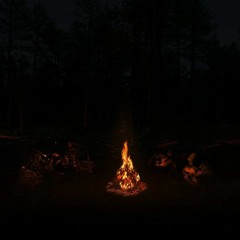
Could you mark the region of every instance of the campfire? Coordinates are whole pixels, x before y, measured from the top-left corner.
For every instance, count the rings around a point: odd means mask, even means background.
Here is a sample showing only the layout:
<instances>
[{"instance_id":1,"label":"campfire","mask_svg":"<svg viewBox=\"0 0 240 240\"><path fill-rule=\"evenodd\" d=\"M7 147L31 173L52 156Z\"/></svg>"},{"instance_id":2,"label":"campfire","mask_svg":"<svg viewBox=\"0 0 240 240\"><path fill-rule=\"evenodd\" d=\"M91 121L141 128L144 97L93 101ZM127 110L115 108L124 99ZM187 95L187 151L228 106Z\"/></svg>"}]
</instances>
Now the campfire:
<instances>
[{"instance_id":1,"label":"campfire","mask_svg":"<svg viewBox=\"0 0 240 240\"><path fill-rule=\"evenodd\" d=\"M126 196L132 195L136 195L145 190L146 188L146 184L142 182L141 182L139 173L138 172L134 170L133 162L128 154L128 144L125 140L123 148L121 153L123 162L122 166L117 170L116 175L113 181L109 182L107 186L107 191L112 192Z\"/></svg>"}]
</instances>

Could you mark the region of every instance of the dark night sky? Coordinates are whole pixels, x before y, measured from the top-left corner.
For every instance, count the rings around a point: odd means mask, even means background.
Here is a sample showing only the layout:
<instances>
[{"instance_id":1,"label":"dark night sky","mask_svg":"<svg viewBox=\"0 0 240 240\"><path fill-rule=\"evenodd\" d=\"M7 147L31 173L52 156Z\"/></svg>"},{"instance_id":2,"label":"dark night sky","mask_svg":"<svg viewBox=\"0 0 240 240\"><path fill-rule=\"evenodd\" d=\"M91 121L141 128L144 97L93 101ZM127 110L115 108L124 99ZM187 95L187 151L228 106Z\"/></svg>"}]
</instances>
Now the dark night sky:
<instances>
[{"instance_id":1,"label":"dark night sky","mask_svg":"<svg viewBox=\"0 0 240 240\"><path fill-rule=\"evenodd\" d=\"M224 43L229 43L233 41L237 41L240 37L237 32L240 27L240 13L239 15L240 7L240 0L227 0L223 1L215 0L204 0L209 7L216 21L218 27L218 31L217 31L219 39ZM74 0L28 0L30 3L41 2L47 9L50 17L54 19L60 26L66 29L69 27L74 17L74 13L73 13L75 5L74 4ZM122 0L99 0L100 2L109 3L117 3Z\"/></svg>"},{"instance_id":2,"label":"dark night sky","mask_svg":"<svg viewBox=\"0 0 240 240\"><path fill-rule=\"evenodd\" d=\"M218 35L220 40L224 43L229 43L232 41L238 41L240 38L240 34L238 34L238 30L240 30L240 13L239 15L240 7L240 0L227 0L223 1L217 0L205 0L205 1L209 7L212 12L213 16L215 17L216 23L218 26Z\"/></svg>"},{"instance_id":3,"label":"dark night sky","mask_svg":"<svg viewBox=\"0 0 240 240\"><path fill-rule=\"evenodd\" d=\"M54 19L59 25L65 29L68 29L74 18L74 11L75 5L74 0L26 0L31 4L33 4L39 2L43 4L46 8L50 17ZM111 4L112 3L118 3L122 0L99 0L99 2Z\"/></svg>"}]
</instances>

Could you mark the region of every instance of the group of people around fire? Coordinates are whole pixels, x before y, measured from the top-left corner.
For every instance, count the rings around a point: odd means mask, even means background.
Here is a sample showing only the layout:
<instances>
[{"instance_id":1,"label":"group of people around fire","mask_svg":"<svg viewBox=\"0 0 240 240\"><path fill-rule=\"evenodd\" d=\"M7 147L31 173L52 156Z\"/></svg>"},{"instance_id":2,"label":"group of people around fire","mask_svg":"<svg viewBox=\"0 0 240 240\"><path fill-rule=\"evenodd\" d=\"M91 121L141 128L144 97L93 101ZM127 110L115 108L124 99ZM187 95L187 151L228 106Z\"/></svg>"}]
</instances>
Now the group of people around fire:
<instances>
[{"instance_id":1,"label":"group of people around fire","mask_svg":"<svg viewBox=\"0 0 240 240\"><path fill-rule=\"evenodd\" d=\"M60 149L54 149L49 152L42 151L38 148L34 147L28 152L24 161L22 164L19 175L22 182L32 185L37 184L43 181L43 176L54 173L61 175L65 174L67 172L74 172L79 173L83 171L86 171L91 174L94 163L88 159L83 161L80 156L80 149L77 143L69 141ZM183 154L170 149L163 151L159 151L150 158L148 162L149 165L154 166L154 168L177 172L180 173L184 180L193 185L197 183L203 179L212 175L212 172L207 160L196 151L189 151ZM58 146L57 142L54 142L54 146ZM87 158L88 158L88 151L87 154Z\"/></svg>"},{"instance_id":2,"label":"group of people around fire","mask_svg":"<svg viewBox=\"0 0 240 240\"><path fill-rule=\"evenodd\" d=\"M167 151L160 151L153 155L149 160L148 164L153 166L158 169L162 169L170 171L172 171L180 173L184 180L186 180L189 184L193 185L208 177L212 176L212 170L206 157L207 156L201 156L200 152L194 151L190 151L187 153L179 153L177 156L172 149Z\"/></svg>"},{"instance_id":3,"label":"group of people around fire","mask_svg":"<svg viewBox=\"0 0 240 240\"><path fill-rule=\"evenodd\" d=\"M85 172L92 173L92 169L94 165L92 161L90 161L88 153L88 149L84 148L81 146L75 142L69 141L62 146L56 141L54 141L53 144L47 143L52 146L51 149L46 150L44 147L39 147L34 146L27 150L19 172L19 182L28 187L32 188L44 181L44 177L49 176L62 176L68 173L76 173ZM83 152L85 153L83 157Z\"/></svg>"}]
</instances>

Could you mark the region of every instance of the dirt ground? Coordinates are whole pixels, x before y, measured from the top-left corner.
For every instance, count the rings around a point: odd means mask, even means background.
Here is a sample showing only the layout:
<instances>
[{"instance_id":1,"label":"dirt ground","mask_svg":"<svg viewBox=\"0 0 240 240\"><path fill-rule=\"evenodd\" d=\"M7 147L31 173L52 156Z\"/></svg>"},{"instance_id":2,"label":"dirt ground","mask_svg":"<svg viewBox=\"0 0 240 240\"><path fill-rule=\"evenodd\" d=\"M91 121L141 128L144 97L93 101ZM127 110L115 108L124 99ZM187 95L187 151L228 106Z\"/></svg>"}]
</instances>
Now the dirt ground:
<instances>
[{"instance_id":1,"label":"dirt ground","mask_svg":"<svg viewBox=\"0 0 240 240\"><path fill-rule=\"evenodd\" d=\"M10 235L18 234L24 236L44 236L51 234L56 237L66 234L81 237L85 236L89 237L98 236L110 237L141 236L168 236L189 237L208 236L215 237L224 235L229 236L238 233L240 225L240 141L238 141L238 130L231 129L227 131L221 127L221 131L215 130L208 139L202 137L208 135L210 131L196 133L196 138L185 136L180 137L177 133L166 135L137 138L130 141L130 153L135 168L139 173L142 181L148 187L138 195L131 196L124 196L107 191L106 186L115 176L117 169L122 165L121 152L121 141L113 143L113 138L100 138L95 142L91 141L90 148L90 159L96 163L93 173L67 173L61 174L55 173L44 176L44 180L36 187L31 188L23 187L19 182L19 172L22 162L23 154L27 141L17 139L1 138L1 164L2 162L0 185L0 190L1 231L6 231ZM166 171L149 164L149 158L158 151L164 149L166 146L179 154L188 153L200 146L211 165L213 175L193 185L184 180L180 171Z\"/></svg>"}]
</instances>

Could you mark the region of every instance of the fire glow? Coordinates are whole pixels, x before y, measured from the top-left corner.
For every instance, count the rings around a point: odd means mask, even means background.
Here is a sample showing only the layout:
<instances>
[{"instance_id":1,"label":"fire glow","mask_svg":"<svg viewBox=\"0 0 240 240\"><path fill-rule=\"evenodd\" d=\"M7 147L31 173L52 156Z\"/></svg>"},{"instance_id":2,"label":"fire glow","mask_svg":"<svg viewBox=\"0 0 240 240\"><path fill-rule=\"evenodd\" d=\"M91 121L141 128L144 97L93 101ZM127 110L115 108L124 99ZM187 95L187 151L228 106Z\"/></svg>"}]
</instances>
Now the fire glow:
<instances>
[{"instance_id":1,"label":"fire glow","mask_svg":"<svg viewBox=\"0 0 240 240\"><path fill-rule=\"evenodd\" d=\"M107 191L112 192L119 194L121 194L127 196L132 195L136 195L146 189L146 184L142 182L141 181L140 176L138 172L134 170L133 162L128 154L128 144L125 140L123 148L121 153L123 162L121 167L117 170L115 178L113 181L108 183L107 187Z\"/></svg>"}]
</instances>

